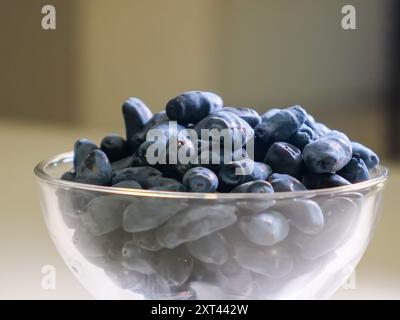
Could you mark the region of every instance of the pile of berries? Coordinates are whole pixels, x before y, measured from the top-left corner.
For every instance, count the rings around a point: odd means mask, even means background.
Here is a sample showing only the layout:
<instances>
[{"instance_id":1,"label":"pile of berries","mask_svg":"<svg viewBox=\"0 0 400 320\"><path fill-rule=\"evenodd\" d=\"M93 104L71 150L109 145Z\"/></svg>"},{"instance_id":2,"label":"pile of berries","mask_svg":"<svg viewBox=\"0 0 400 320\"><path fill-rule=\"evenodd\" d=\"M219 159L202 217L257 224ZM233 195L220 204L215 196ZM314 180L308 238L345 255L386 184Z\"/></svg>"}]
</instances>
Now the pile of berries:
<instances>
[{"instance_id":1,"label":"pile of berries","mask_svg":"<svg viewBox=\"0 0 400 320\"><path fill-rule=\"evenodd\" d=\"M90 140L81 139L76 142L74 148L74 168L63 175L62 179L81 183L122 188L196 192L216 192L265 193L336 187L369 180L369 171L379 165L379 158L373 151L359 143L353 142L343 133L333 130L318 122L300 106L295 106L284 109L273 108L261 115L251 108L234 107L224 106L222 98L211 92L191 91L180 94L168 102L164 111L155 114L138 98L130 98L122 106L126 132L126 138L116 135L107 135L101 142L100 147ZM228 156L223 151L223 140L217 148L213 147L215 140L211 143L200 138L196 141L188 139L186 131L190 129L201 136L201 131L206 130L216 133L226 130L232 130L230 137L234 140ZM171 139L178 140L177 148L194 155L189 163L184 163L178 160L174 163L168 163ZM148 150L155 144L164 146L166 163L152 163L148 158ZM154 130L162 133L164 139L149 139L148 133ZM247 174L239 174L246 166L253 168ZM207 164L198 160L206 158L210 160ZM175 126L170 125L171 121L177 121ZM221 152L214 155L216 149ZM248 152L250 145L253 152Z\"/></svg>"}]
</instances>

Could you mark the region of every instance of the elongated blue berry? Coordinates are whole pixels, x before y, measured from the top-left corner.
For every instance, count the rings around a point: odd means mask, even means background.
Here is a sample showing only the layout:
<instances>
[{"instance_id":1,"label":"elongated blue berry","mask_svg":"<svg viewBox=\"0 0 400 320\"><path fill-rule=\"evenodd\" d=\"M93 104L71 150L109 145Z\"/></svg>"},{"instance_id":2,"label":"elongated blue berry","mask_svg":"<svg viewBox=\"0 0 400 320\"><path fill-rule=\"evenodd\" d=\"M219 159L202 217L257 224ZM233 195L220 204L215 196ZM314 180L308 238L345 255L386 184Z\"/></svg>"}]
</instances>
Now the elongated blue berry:
<instances>
[{"instance_id":1,"label":"elongated blue berry","mask_svg":"<svg viewBox=\"0 0 400 320\"><path fill-rule=\"evenodd\" d=\"M225 107L221 110L234 113L236 115L245 121L253 128L254 128L261 122L261 118L257 112L257 111L250 108L238 107Z\"/></svg>"},{"instance_id":2,"label":"elongated blue berry","mask_svg":"<svg viewBox=\"0 0 400 320\"><path fill-rule=\"evenodd\" d=\"M347 180L352 183L356 183L368 180L369 178L369 174L368 169L363 160L364 159L358 158L360 157L354 156L350 161L344 168L337 172L337 174L341 176Z\"/></svg>"},{"instance_id":3,"label":"elongated blue berry","mask_svg":"<svg viewBox=\"0 0 400 320\"><path fill-rule=\"evenodd\" d=\"M297 179L287 174L285 174L273 173L268 179L268 180L271 184L275 192L285 192L298 191L302 191L306 190L306 187Z\"/></svg>"},{"instance_id":4,"label":"elongated blue berry","mask_svg":"<svg viewBox=\"0 0 400 320\"><path fill-rule=\"evenodd\" d=\"M109 135L103 138L103 139L100 146L101 150L106 154L110 162L114 162L122 159L128 156L129 156L129 148L127 143L125 139L117 135L113 134L114 135Z\"/></svg>"},{"instance_id":5,"label":"elongated blue berry","mask_svg":"<svg viewBox=\"0 0 400 320\"><path fill-rule=\"evenodd\" d=\"M73 159L74 168L76 169L81 162L83 162L91 151L98 149L98 147L93 141L86 139L80 139L75 142L74 147L74 161Z\"/></svg>"},{"instance_id":6,"label":"elongated blue berry","mask_svg":"<svg viewBox=\"0 0 400 320\"><path fill-rule=\"evenodd\" d=\"M298 177L302 168L302 155L300 150L296 147L288 143L282 142L275 142L269 149L264 159L264 163L268 164L272 168L273 172L285 174L288 174L292 176Z\"/></svg>"},{"instance_id":7,"label":"elongated blue berry","mask_svg":"<svg viewBox=\"0 0 400 320\"><path fill-rule=\"evenodd\" d=\"M94 150L88 154L85 160L78 165L76 173L75 181L81 183L92 184L97 185L106 186L110 185L112 178L112 169L108 159L104 152L100 150Z\"/></svg>"},{"instance_id":8,"label":"elongated blue berry","mask_svg":"<svg viewBox=\"0 0 400 320\"><path fill-rule=\"evenodd\" d=\"M145 125L148 123L152 116L152 113L148 107L144 103L144 102L137 98L132 97L125 101L122 107L122 111L125 123L126 135L126 141L130 142L133 135L139 132L144 129Z\"/></svg>"},{"instance_id":9,"label":"elongated blue berry","mask_svg":"<svg viewBox=\"0 0 400 320\"><path fill-rule=\"evenodd\" d=\"M352 156L352 147L348 138L342 133L333 130L327 134L311 143L306 146L303 151L303 156L304 162L308 170L313 173L332 173L341 170L350 160Z\"/></svg>"},{"instance_id":10,"label":"elongated blue berry","mask_svg":"<svg viewBox=\"0 0 400 320\"><path fill-rule=\"evenodd\" d=\"M222 108L223 104L222 98L212 92L196 91L190 91L181 94L174 98L169 101L166 106L166 112L170 120L175 120L181 123L187 124L190 123L196 123L207 116L211 113L216 111L221 108Z\"/></svg>"},{"instance_id":11,"label":"elongated blue berry","mask_svg":"<svg viewBox=\"0 0 400 320\"><path fill-rule=\"evenodd\" d=\"M232 193L273 193L274 191L273 187L272 186L269 182L262 180L255 180L257 181L252 181L244 183L234 188L231 192Z\"/></svg>"},{"instance_id":12,"label":"elongated blue berry","mask_svg":"<svg viewBox=\"0 0 400 320\"><path fill-rule=\"evenodd\" d=\"M298 106L294 106L289 108L275 112L272 115L255 127L255 133L257 137L261 139L264 143L269 144L278 141L287 141L301 126L305 122L306 112L302 107Z\"/></svg>"},{"instance_id":13,"label":"elongated blue berry","mask_svg":"<svg viewBox=\"0 0 400 320\"><path fill-rule=\"evenodd\" d=\"M379 158L376 154L375 152L363 145L357 142L352 142L353 155L358 155L364 162L368 169L372 169L379 165Z\"/></svg>"},{"instance_id":14,"label":"elongated blue berry","mask_svg":"<svg viewBox=\"0 0 400 320\"><path fill-rule=\"evenodd\" d=\"M187 171L183 177L183 183L189 192L216 192L218 185L218 178L215 173L208 169L203 167L196 167Z\"/></svg>"}]
</instances>

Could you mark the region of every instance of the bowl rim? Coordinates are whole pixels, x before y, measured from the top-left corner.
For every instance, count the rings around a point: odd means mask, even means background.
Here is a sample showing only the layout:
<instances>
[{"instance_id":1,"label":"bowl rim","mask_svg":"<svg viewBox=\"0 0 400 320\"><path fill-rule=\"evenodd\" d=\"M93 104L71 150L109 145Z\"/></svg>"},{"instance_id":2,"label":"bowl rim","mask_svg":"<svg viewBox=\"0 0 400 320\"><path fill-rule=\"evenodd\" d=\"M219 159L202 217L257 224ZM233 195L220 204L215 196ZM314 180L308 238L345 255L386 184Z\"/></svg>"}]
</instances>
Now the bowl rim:
<instances>
[{"instance_id":1,"label":"bowl rim","mask_svg":"<svg viewBox=\"0 0 400 320\"><path fill-rule=\"evenodd\" d=\"M186 192L164 191L152 190L132 189L92 185L68 181L53 177L46 171L50 168L55 166L60 163L73 162L73 152L66 152L54 156L40 162L34 167L34 173L39 180L55 186L67 189L74 189L99 192L110 194L114 194L161 198L196 199L229 199L233 200L242 199L267 200L293 198L309 198L322 195L336 195L341 194L356 193L371 187L379 188L383 187L388 178L389 174L388 168L380 165L372 171L378 174L377 176L369 180L345 186L321 189L298 191L267 193L198 193Z\"/></svg>"}]
</instances>

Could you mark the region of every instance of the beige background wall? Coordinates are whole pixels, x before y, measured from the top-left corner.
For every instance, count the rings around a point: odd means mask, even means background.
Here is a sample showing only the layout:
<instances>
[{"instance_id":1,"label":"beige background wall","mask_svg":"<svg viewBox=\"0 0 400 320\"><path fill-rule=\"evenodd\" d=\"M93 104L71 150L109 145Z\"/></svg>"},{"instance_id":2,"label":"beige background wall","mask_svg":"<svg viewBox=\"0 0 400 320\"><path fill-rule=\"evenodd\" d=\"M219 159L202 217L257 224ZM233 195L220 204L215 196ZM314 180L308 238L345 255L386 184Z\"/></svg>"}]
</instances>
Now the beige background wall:
<instances>
[{"instance_id":1,"label":"beige background wall","mask_svg":"<svg viewBox=\"0 0 400 320\"><path fill-rule=\"evenodd\" d=\"M65 123L72 123L77 120L79 103L76 99L76 81L80 74L76 68L76 59L79 54L77 39L76 1L54 0L49 1L39 0L0 0L0 118L33 121ZM41 26L41 7L49 2L57 7L57 31L44 31Z\"/></svg>"},{"instance_id":2,"label":"beige background wall","mask_svg":"<svg viewBox=\"0 0 400 320\"><path fill-rule=\"evenodd\" d=\"M387 68L387 27L390 0L352 0L357 10L357 31L344 31L341 27L341 8L347 1L291 0L170 0L116 0L70 0L66 1L22 0L0 0L1 65L0 117L62 122L69 125L81 124L103 128L105 132L123 132L119 106L129 96L139 96L156 111L161 110L169 98L182 91L193 89L204 89L216 91L222 95L227 103L253 106L262 111L271 106L302 104L331 126L348 132L352 137L372 146L380 153L384 152L383 94L386 87L385 79ZM41 29L41 5L53 3L57 10L57 30L48 32ZM375 125L372 134L364 128Z\"/></svg>"}]
</instances>

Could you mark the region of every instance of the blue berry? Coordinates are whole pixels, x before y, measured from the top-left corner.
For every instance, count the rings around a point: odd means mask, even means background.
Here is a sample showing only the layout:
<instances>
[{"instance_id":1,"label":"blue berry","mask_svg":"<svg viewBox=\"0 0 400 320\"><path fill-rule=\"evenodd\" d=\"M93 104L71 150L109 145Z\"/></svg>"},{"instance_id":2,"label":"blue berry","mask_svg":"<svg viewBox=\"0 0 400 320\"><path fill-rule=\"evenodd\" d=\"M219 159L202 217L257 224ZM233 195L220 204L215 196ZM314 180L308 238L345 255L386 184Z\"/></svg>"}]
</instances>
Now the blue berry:
<instances>
[{"instance_id":1,"label":"blue berry","mask_svg":"<svg viewBox=\"0 0 400 320\"><path fill-rule=\"evenodd\" d=\"M255 158L252 160L259 162L263 162L263 161L268 150L271 145L266 143L261 139L256 136L255 136L253 142L252 140L254 150L253 157L251 158ZM246 151L248 147L246 144Z\"/></svg>"},{"instance_id":2,"label":"blue berry","mask_svg":"<svg viewBox=\"0 0 400 320\"><path fill-rule=\"evenodd\" d=\"M79 164L77 168L75 181L81 183L91 184L105 186L109 186L111 182L112 178L112 169L108 159L104 152L100 150L92 150L88 155L84 161Z\"/></svg>"},{"instance_id":3,"label":"blue berry","mask_svg":"<svg viewBox=\"0 0 400 320\"><path fill-rule=\"evenodd\" d=\"M159 276L165 280L168 284L170 286L174 287L183 285L184 283L189 277L192 271L194 263L192 258L184 246L181 246L173 250L161 249L157 254L157 259L156 270Z\"/></svg>"},{"instance_id":4,"label":"blue berry","mask_svg":"<svg viewBox=\"0 0 400 320\"><path fill-rule=\"evenodd\" d=\"M134 134L129 141L132 151L136 151L141 144L145 141L146 141L146 136L149 130L158 125L162 123L168 122L168 118L165 112L166 111L162 111L153 115L147 122L143 128L139 131Z\"/></svg>"},{"instance_id":5,"label":"blue berry","mask_svg":"<svg viewBox=\"0 0 400 320\"><path fill-rule=\"evenodd\" d=\"M225 111L223 109L210 115L198 122L194 128L196 131L198 136L202 139L204 138L202 134L202 129L212 130L216 130L216 132L220 132L227 129L228 133L227 139L228 138L233 147L238 146L242 147L244 145L251 139L254 137L254 132L248 123L233 113ZM223 139L218 139L218 140L214 137L213 141L222 143L226 144L228 142Z\"/></svg>"},{"instance_id":6,"label":"blue berry","mask_svg":"<svg viewBox=\"0 0 400 320\"><path fill-rule=\"evenodd\" d=\"M373 169L378 166L379 162L379 158L372 150L357 142L352 142L353 154L354 155L358 155L364 162L368 169Z\"/></svg>"},{"instance_id":7,"label":"blue berry","mask_svg":"<svg viewBox=\"0 0 400 320\"><path fill-rule=\"evenodd\" d=\"M273 193L274 191L273 187L272 186L269 182L262 180L255 180L257 181L252 181L244 183L234 188L231 192L232 193Z\"/></svg>"},{"instance_id":8,"label":"blue berry","mask_svg":"<svg viewBox=\"0 0 400 320\"><path fill-rule=\"evenodd\" d=\"M352 156L352 146L347 136L337 131L331 131L329 133L309 144L304 148L303 153L304 162L308 170L313 173L332 173L341 170L350 160Z\"/></svg>"},{"instance_id":9,"label":"blue berry","mask_svg":"<svg viewBox=\"0 0 400 320\"><path fill-rule=\"evenodd\" d=\"M224 264L229 258L228 245L225 239L221 234L216 232L207 236L194 241L187 242L185 245L191 255L200 261L205 263L209 263L213 264L220 265Z\"/></svg>"},{"instance_id":10,"label":"blue berry","mask_svg":"<svg viewBox=\"0 0 400 320\"><path fill-rule=\"evenodd\" d=\"M160 171L152 167L146 166L142 167L136 167L128 168L120 170L114 172L112 179L112 184L114 185L122 181L127 180L134 180L143 186L145 186L149 178L157 176L161 176L162 174Z\"/></svg>"},{"instance_id":11,"label":"blue berry","mask_svg":"<svg viewBox=\"0 0 400 320\"><path fill-rule=\"evenodd\" d=\"M110 162L114 162L122 159L128 156L129 156L129 149L127 143L125 139L117 135L109 135L105 137L104 137L101 143L100 147L102 151L106 154L109 159Z\"/></svg>"},{"instance_id":12,"label":"blue berry","mask_svg":"<svg viewBox=\"0 0 400 320\"><path fill-rule=\"evenodd\" d=\"M224 147L218 144L214 144L208 141L198 140L198 163L203 166L211 170L216 173L218 173L219 169L225 164L233 161L237 161L248 158L246 150L241 148L234 150L224 150Z\"/></svg>"},{"instance_id":13,"label":"blue berry","mask_svg":"<svg viewBox=\"0 0 400 320\"><path fill-rule=\"evenodd\" d=\"M150 110L140 99L132 97L125 101L122 107L122 111L125 123L126 135L126 139L129 143L134 135L144 129L146 125L152 117L152 113Z\"/></svg>"},{"instance_id":14,"label":"blue berry","mask_svg":"<svg viewBox=\"0 0 400 320\"><path fill-rule=\"evenodd\" d=\"M283 109L277 108L271 108L273 109L269 109L268 111L261 115L261 121L264 122L268 122L271 118L273 116L277 113L281 111Z\"/></svg>"},{"instance_id":15,"label":"blue berry","mask_svg":"<svg viewBox=\"0 0 400 320\"><path fill-rule=\"evenodd\" d=\"M77 169L78 165L84 161L90 152L94 150L99 149L97 145L92 141L87 139L80 139L75 142L74 147L74 157L73 162L75 170Z\"/></svg>"},{"instance_id":16,"label":"blue berry","mask_svg":"<svg viewBox=\"0 0 400 320\"><path fill-rule=\"evenodd\" d=\"M330 132L332 130L325 125L321 123L317 122L315 123L313 128L315 132L315 138L320 138L324 136Z\"/></svg>"},{"instance_id":17,"label":"blue berry","mask_svg":"<svg viewBox=\"0 0 400 320\"><path fill-rule=\"evenodd\" d=\"M235 206L231 205L218 204L206 205L202 204L201 206L193 207L181 211L170 219L156 231L156 237L158 242L167 248L174 248L185 242L197 240L216 231L227 227L235 223L237 219L236 215L237 209Z\"/></svg>"},{"instance_id":18,"label":"blue berry","mask_svg":"<svg viewBox=\"0 0 400 320\"><path fill-rule=\"evenodd\" d=\"M214 93L210 92L194 91L190 91L181 94L174 98L169 101L166 106L166 112L170 120L175 120L181 123L185 124L192 123L196 123L210 114L222 108L223 104L222 100L219 96Z\"/></svg>"},{"instance_id":19,"label":"blue berry","mask_svg":"<svg viewBox=\"0 0 400 320\"><path fill-rule=\"evenodd\" d=\"M264 143L269 144L278 141L287 141L301 126L305 122L306 112L302 107L298 106L294 106L289 108L275 112L274 114L267 119L255 127L255 133L257 137L261 139Z\"/></svg>"},{"instance_id":20,"label":"blue berry","mask_svg":"<svg viewBox=\"0 0 400 320\"><path fill-rule=\"evenodd\" d=\"M142 143L139 147L137 151L137 155L140 160L141 163L148 165L150 165L147 159L147 152L150 146L153 146L154 148L157 146L161 147L161 146L165 147L166 145L167 144L163 141L155 141L151 140L153 141L146 141ZM155 152L153 156L158 157L158 152Z\"/></svg>"},{"instance_id":21,"label":"blue berry","mask_svg":"<svg viewBox=\"0 0 400 320\"><path fill-rule=\"evenodd\" d=\"M350 161L344 168L337 172L337 174L341 176L351 183L356 183L364 181L369 180L369 174L368 169L363 160L357 156L354 156Z\"/></svg>"},{"instance_id":22,"label":"blue berry","mask_svg":"<svg viewBox=\"0 0 400 320\"><path fill-rule=\"evenodd\" d=\"M271 246L285 239L289 232L289 224L287 220L281 213L274 211L267 211L269 212L254 214L244 215L239 218L238 224L239 228L248 240L258 245L265 246Z\"/></svg>"},{"instance_id":23,"label":"blue berry","mask_svg":"<svg viewBox=\"0 0 400 320\"><path fill-rule=\"evenodd\" d=\"M270 167L263 163L253 161L249 159L245 159L245 160L229 163L222 166L219 172L220 190L224 192L229 192L236 187L242 184L250 181L261 180L266 180L270 176L272 172Z\"/></svg>"},{"instance_id":24,"label":"blue berry","mask_svg":"<svg viewBox=\"0 0 400 320\"><path fill-rule=\"evenodd\" d=\"M302 155L300 150L296 147L288 143L282 142L275 142L269 149L263 162L271 166L273 172L279 173L286 174L297 177L299 176L302 168Z\"/></svg>"},{"instance_id":25,"label":"blue berry","mask_svg":"<svg viewBox=\"0 0 400 320\"><path fill-rule=\"evenodd\" d=\"M165 150L165 158L161 159L166 163L157 163L156 166L162 171L164 176L167 177L180 180L181 181L183 176L187 171L193 167L193 163L197 158L197 151L192 141L188 139L183 136L173 137L166 143Z\"/></svg>"},{"instance_id":26,"label":"blue berry","mask_svg":"<svg viewBox=\"0 0 400 320\"><path fill-rule=\"evenodd\" d=\"M316 122L313 116L309 114L308 113L305 119L304 124L311 128L315 130L316 128L315 123L316 125Z\"/></svg>"},{"instance_id":27,"label":"blue berry","mask_svg":"<svg viewBox=\"0 0 400 320\"><path fill-rule=\"evenodd\" d=\"M307 173L309 174L305 174L303 178L303 182L307 189L317 189L337 187L349 185L351 183L339 175L334 173L327 173L317 174Z\"/></svg>"},{"instance_id":28,"label":"blue berry","mask_svg":"<svg viewBox=\"0 0 400 320\"><path fill-rule=\"evenodd\" d=\"M123 169L133 166L134 162L134 156L129 156L127 157L111 163L111 166L113 171L117 171Z\"/></svg>"},{"instance_id":29,"label":"blue berry","mask_svg":"<svg viewBox=\"0 0 400 320\"><path fill-rule=\"evenodd\" d=\"M148 179L145 184L145 187L149 189L155 190L154 188L172 186L181 186L181 183L178 181L174 179L162 177L163 176L156 176ZM174 188L170 187L169 189L173 189ZM163 190L161 189L156 189L159 190ZM167 189L169 188L164 188Z\"/></svg>"},{"instance_id":30,"label":"blue berry","mask_svg":"<svg viewBox=\"0 0 400 320\"><path fill-rule=\"evenodd\" d=\"M124 210L128 203L125 199L117 197L109 196L101 196L95 198L89 202L86 208L84 213L80 216L82 223L83 227L92 234L96 236L104 235L120 228L122 224L122 215Z\"/></svg>"},{"instance_id":31,"label":"blue berry","mask_svg":"<svg viewBox=\"0 0 400 320\"><path fill-rule=\"evenodd\" d=\"M295 146L301 150L303 150L306 145L310 143L315 139L315 135L314 130L307 125L303 124L298 131L297 131L290 137L289 142L290 143Z\"/></svg>"},{"instance_id":32,"label":"blue berry","mask_svg":"<svg viewBox=\"0 0 400 320\"><path fill-rule=\"evenodd\" d=\"M129 270L136 271L143 274L148 275L156 273L155 266L155 259L154 252L148 251L138 247L133 241L129 241L125 242L122 248L122 254L123 258L121 262L123 267Z\"/></svg>"},{"instance_id":33,"label":"blue berry","mask_svg":"<svg viewBox=\"0 0 400 320\"><path fill-rule=\"evenodd\" d=\"M161 249L162 249L162 245L161 245L157 242L155 237L155 233L152 229L148 231L138 232L132 234L132 242L137 246L140 248L150 251L157 251Z\"/></svg>"},{"instance_id":34,"label":"blue berry","mask_svg":"<svg viewBox=\"0 0 400 320\"><path fill-rule=\"evenodd\" d=\"M293 270L293 261L291 253L287 247L282 245L268 246L258 246L242 242L235 245L234 250L235 257L240 266L257 274L261 274L273 279L285 277L287 275Z\"/></svg>"},{"instance_id":35,"label":"blue berry","mask_svg":"<svg viewBox=\"0 0 400 320\"><path fill-rule=\"evenodd\" d=\"M75 172L69 171L66 172L62 175L60 179L67 181L70 181L71 182L75 180Z\"/></svg>"},{"instance_id":36,"label":"blue berry","mask_svg":"<svg viewBox=\"0 0 400 320\"><path fill-rule=\"evenodd\" d=\"M163 224L180 211L187 207L187 202L184 200L177 201L177 199L173 199L150 197L132 197L130 205L125 210L123 214L123 229L128 232L136 232L152 230L157 228Z\"/></svg>"},{"instance_id":37,"label":"blue berry","mask_svg":"<svg viewBox=\"0 0 400 320\"><path fill-rule=\"evenodd\" d=\"M308 234L318 234L323 229L324 225L324 215L320 207L316 202L311 200L296 199L286 202L282 202L281 205L278 205L279 209L278 210L283 213L288 220L289 224L293 226L303 233Z\"/></svg>"},{"instance_id":38,"label":"blue berry","mask_svg":"<svg viewBox=\"0 0 400 320\"><path fill-rule=\"evenodd\" d=\"M302 191L306 190L306 187L297 179L289 175L285 174L273 173L268 179L268 180L271 184L275 192L285 192L298 191Z\"/></svg>"},{"instance_id":39,"label":"blue berry","mask_svg":"<svg viewBox=\"0 0 400 320\"><path fill-rule=\"evenodd\" d=\"M253 128L254 128L261 122L261 118L257 112L257 111L250 108L238 107L225 107L221 110L228 112L232 112L233 113L245 121Z\"/></svg>"},{"instance_id":40,"label":"blue berry","mask_svg":"<svg viewBox=\"0 0 400 320\"><path fill-rule=\"evenodd\" d=\"M187 190L191 192L201 192L199 193L208 192L216 192L218 185L218 178L215 173L208 169L203 167L196 167L187 171L183 177L183 183Z\"/></svg>"},{"instance_id":41,"label":"blue berry","mask_svg":"<svg viewBox=\"0 0 400 320\"><path fill-rule=\"evenodd\" d=\"M141 185L136 181L132 180L123 180L125 181L121 181L111 186L114 187L120 188L137 189L142 189Z\"/></svg>"},{"instance_id":42,"label":"blue berry","mask_svg":"<svg viewBox=\"0 0 400 320\"><path fill-rule=\"evenodd\" d=\"M146 137L146 141L158 140L159 141L167 141L172 138L181 137L180 132L181 132L186 129L184 126L178 124L177 123L175 127L170 121L166 121L155 125L147 132ZM150 130L157 136L157 139L151 139L148 134Z\"/></svg>"}]
</instances>

